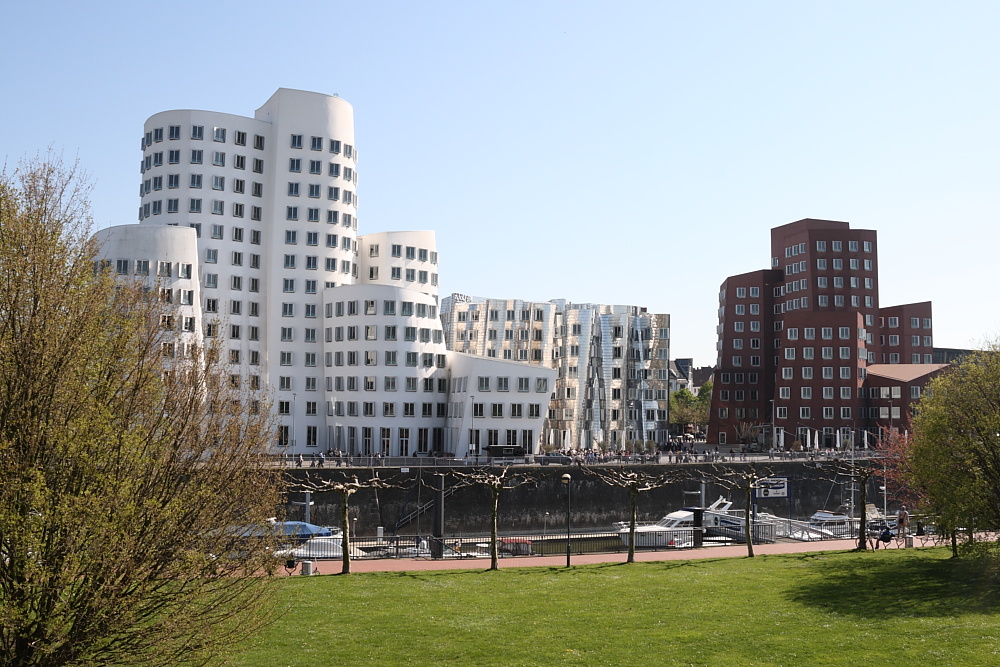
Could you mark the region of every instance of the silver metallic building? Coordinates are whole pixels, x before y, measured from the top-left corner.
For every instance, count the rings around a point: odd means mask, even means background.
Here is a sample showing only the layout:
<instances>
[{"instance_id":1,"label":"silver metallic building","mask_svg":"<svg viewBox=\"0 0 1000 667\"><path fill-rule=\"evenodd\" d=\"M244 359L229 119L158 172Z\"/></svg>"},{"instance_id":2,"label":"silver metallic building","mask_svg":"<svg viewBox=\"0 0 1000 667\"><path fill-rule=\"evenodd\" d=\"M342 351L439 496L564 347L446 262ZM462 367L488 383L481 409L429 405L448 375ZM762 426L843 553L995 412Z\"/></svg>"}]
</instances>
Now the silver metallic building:
<instances>
[{"instance_id":1,"label":"silver metallic building","mask_svg":"<svg viewBox=\"0 0 1000 667\"><path fill-rule=\"evenodd\" d=\"M568 449L585 450L596 449L641 451L666 444L668 438L670 315L649 313L642 307L622 305L576 304L559 299L546 302L478 298L454 293L442 300L441 315L448 350L558 369L558 374L544 427L543 447L548 450Z\"/></svg>"}]
</instances>

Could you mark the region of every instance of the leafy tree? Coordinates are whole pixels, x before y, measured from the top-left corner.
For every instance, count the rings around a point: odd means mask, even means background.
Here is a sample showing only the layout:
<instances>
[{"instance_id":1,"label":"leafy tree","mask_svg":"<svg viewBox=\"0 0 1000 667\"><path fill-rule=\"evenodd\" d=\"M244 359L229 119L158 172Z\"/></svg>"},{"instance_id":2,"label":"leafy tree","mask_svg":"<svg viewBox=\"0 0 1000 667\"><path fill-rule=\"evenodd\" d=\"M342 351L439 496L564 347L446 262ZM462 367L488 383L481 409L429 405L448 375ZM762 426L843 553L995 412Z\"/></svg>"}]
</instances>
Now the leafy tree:
<instances>
[{"instance_id":1,"label":"leafy tree","mask_svg":"<svg viewBox=\"0 0 1000 667\"><path fill-rule=\"evenodd\" d=\"M700 420L700 407L698 399L695 395L686 388L682 388L672 393L670 397L669 414L671 423L680 426L679 430L683 431L688 424L694 424L697 426Z\"/></svg>"},{"instance_id":2,"label":"leafy tree","mask_svg":"<svg viewBox=\"0 0 1000 667\"><path fill-rule=\"evenodd\" d=\"M637 510L638 494L657 489L680 480L684 476L678 471L672 471L656 475L649 474L640 470L605 468L587 467L586 472L597 477L607 485L627 489L630 497L630 510L629 537L627 563L635 563L635 537L637 518Z\"/></svg>"},{"instance_id":3,"label":"leafy tree","mask_svg":"<svg viewBox=\"0 0 1000 667\"><path fill-rule=\"evenodd\" d=\"M936 515L939 530L953 534L959 528L965 528L970 542L977 531L996 530L1000 525L1000 391L1000 343L992 341L983 350L972 354L946 372L931 379L913 422L913 433L908 442L905 465L911 485L921 496L924 509Z\"/></svg>"},{"instance_id":4,"label":"leafy tree","mask_svg":"<svg viewBox=\"0 0 1000 667\"><path fill-rule=\"evenodd\" d=\"M712 384L709 380L700 388L697 396L685 387L670 394L669 415L670 423L679 426L679 430L683 431L689 423L697 429L707 423L711 405Z\"/></svg>"},{"instance_id":5,"label":"leafy tree","mask_svg":"<svg viewBox=\"0 0 1000 667\"><path fill-rule=\"evenodd\" d=\"M701 424L707 423L710 411L713 388L713 383L709 380L704 383L699 389L697 397L699 406L702 412L702 419Z\"/></svg>"},{"instance_id":6,"label":"leafy tree","mask_svg":"<svg viewBox=\"0 0 1000 667\"><path fill-rule=\"evenodd\" d=\"M169 665L204 661L268 621L273 584L263 575L273 571L269 535L260 529L279 502L279 480L263 457L275 431L268 410L228 376L211 349L187 359L164 359L162 346L175 335L160 325L166 307L145 284L117 283L108 271L94 270L98 250L92 242L86 185L76 170L49 156L22 163L14 173L0 172L0 664L13 666L119 664Z\"/></svg>"}]
</instances>

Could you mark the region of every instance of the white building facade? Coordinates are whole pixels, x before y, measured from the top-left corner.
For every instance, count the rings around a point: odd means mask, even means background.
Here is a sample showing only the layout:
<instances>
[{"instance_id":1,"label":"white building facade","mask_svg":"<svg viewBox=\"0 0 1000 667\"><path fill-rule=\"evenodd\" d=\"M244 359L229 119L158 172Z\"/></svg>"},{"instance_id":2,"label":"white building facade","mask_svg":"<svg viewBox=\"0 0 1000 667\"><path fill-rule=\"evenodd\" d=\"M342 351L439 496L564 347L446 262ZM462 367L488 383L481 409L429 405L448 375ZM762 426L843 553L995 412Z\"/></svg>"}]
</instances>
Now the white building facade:
<instances>
[{"instance_id":1,"label":"white building facade","mask_svg":"<svg viewBox=\"0 0 1000 667\"><path fill-rule=\"evenodd\" d=\"M158 113L146 120L142 142L139 224L113 227L100 233L103 260L125 267L169 261L181 246L196 289L191 296L195 322L164 320L166 326L194 326L205 338L223 338L233 379L268 390L281 425L275 439L277 450L292 454L323 451L392 456L425 455L435 451L465 457L476 437L456 423L450 360L438 312L438 259L433 231L402 231L358 235L357 159L352 107L341 98L281 88L251 118L209 111L179 110ZM532 381L551 377L543 369L533 369ZM537 443L523 443L528 454L539 449L541 429ZM135 230L157 229L153 235Z\"/></svg>"}]
</instances>

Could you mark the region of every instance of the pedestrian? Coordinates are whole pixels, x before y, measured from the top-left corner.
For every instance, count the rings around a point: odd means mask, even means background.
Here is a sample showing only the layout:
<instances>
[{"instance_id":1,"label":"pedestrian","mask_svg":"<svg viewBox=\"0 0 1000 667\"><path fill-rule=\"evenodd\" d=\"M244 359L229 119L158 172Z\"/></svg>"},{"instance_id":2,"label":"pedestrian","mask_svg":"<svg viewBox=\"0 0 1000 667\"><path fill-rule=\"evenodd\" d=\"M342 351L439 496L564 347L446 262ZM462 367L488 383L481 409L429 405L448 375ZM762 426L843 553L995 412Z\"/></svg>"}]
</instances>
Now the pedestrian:
<instances>
[{"instance_id":1,"label":"pedestrian","mask_svg":"<svg viewBox=\"0 0 1000 667\"><path fill-rule=\"evenodd\" d=\"M906 505L902 505L897 513L897 534L901 537L906 537L910 520Z\"/></svg>"},{"instance_id":2,"label":"pedestrian","mask_svg":"<svg viewBox=\"0 0 1000 667\"><path fill-rule=\"evenodd\" d=\"M301 468L303 464L303 458L302 454L299 454L297 459L296 466Z\"/></svg>"}]
</instances>

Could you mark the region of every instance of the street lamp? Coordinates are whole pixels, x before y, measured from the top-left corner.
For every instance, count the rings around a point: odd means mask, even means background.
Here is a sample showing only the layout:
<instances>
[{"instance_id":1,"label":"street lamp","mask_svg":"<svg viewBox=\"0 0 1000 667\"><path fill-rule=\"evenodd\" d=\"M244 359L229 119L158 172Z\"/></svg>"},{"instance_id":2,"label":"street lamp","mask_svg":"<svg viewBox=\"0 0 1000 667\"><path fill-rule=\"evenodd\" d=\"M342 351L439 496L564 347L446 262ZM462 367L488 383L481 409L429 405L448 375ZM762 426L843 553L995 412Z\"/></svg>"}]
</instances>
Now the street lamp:
<instances>
[{"instance_id":1,"label":"street lamp","mask_svg":"<svg viewBox=\"0 0 1000 667\"><path fill-rule=\"evenodd\" d=\"M566 486L567 496L566 525L566 566L568 569L571 565L571 479L571 475L567 473L562 475L562 483Z\"/></svg>"},{"instance_id":2,"label":"street lamp","mask_svg":"<svg viewBox=\"0 0 1000 667\"><path fill-rule=\"evenodd\" d=\"M547 521L550 515L550 512L545 512L543 520L543 534L542 532L543 544L545 541L546 537L547 525Z\"/></svg>"},{"instance_id":3,"label":"street lamp","mask_svg":"<svg viewBox=\"0 0 1000 667\"><path fill-rule=\"evenodd\" d=\"M475 463L478 464L479 450L478 435L475 429L475 399L474 395L470 395L471 405L471 417L470 440L470 451L474 446Z\"/></svg>"},{"instance_id":4,"label":"street lamp","mask_svg":"<svg viewBox=\"0 0 1000 667\"><path fill-rule=\"evenodd\" d=\"M771 415L770 442L770 449L773 450L775 449L775 399L770 399Z\"/></svg>"}]
</instances>

